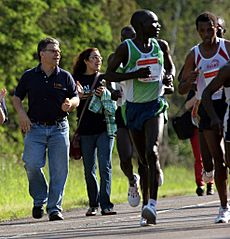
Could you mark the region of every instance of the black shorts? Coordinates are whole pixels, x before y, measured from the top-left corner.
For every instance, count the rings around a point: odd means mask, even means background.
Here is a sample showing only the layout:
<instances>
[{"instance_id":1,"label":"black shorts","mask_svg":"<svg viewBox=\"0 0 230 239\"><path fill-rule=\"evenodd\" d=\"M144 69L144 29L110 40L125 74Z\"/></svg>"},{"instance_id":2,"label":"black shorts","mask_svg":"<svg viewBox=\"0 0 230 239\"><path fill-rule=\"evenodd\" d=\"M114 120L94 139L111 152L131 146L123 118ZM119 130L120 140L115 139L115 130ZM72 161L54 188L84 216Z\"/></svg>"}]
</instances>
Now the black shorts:
<instances>
[{"instance_id":1,"label":"black shorts","mask_svg":"<svg viewBox=\"0 0 230 239\"><path fill-rule=\"evenodd\" d=\"M115 123L117 124L117 128L126 128L126 127L123 117L122 118L121 108L119 105L115 113Z\"/></svg>"},{"instance_id":2,"label":"black shorts","mask_svg":"<svg viewBox=\"0 0 230 239\"><path fill-rule=\"evenodd\" d=\"M211 129L210 122L211 124L211 120L204 108L202 104L202 102L199 107L198 114L200 117L199 129L201 130L206 129ZM225 99L220 99L216 100L212 100L214 108L219 118L223 121L224 117L227 107L227 102L226 104Z\"/></svg>"}]
</instances>

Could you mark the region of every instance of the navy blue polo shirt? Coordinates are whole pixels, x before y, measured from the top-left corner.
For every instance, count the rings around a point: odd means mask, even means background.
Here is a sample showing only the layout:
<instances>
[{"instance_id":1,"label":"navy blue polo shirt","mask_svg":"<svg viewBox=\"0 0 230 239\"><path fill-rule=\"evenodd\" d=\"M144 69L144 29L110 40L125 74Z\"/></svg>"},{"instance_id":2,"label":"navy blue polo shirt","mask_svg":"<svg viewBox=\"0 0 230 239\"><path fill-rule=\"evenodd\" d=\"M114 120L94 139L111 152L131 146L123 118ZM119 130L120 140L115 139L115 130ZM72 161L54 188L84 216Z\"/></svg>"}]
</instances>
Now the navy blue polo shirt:
<instances>
[{"instance_id":1,"label":"navy blue polo shirt","mask_svg":"<svg viewBox=\"0 0 230 239\"><path fill-rule=\"evenodd\" d=\"M19 97L22 101L28 95L28 111L27 113L30 119L36 121L53 121L67 116L67 112L62 111L61 106L65 99L74 97L78 95L75 82L71 74L68 72L58 67L56 67L55 71L48 77L42 69L40 63L38 66L32 69L26 71L22 76L15 91L15 96Z\"/></svg>"}]
</instances>

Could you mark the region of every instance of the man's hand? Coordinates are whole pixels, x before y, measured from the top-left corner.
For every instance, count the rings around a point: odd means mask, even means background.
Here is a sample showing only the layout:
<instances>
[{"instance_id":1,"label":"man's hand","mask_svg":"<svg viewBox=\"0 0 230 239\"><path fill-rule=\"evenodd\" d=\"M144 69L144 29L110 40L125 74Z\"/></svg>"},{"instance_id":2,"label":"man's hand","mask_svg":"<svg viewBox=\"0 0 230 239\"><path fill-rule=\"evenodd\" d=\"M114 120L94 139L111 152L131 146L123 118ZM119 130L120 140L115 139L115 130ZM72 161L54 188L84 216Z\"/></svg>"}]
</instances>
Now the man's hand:
<instances>
[{"instance_id":1,"label":"man's hand","mask_svg":"<svg viewBox=\"0 0 230 239\"><path fill-rule=\"evenodd\" d=\"M118 90L113 90L113 89L109 92L111 92L111 98L112 100L117 101L119 97L120 99L122 97L122 93Z\"/></svg>"},{"instance_id":2,"label":"man's hand","mask_svg":"<svg viewBox=\"0 0 230 239\"><path fill-rule=\"evenodd\" d=\"M25 112L23 111L22 110L19 114L19 125L21 129L22 132L25 133L29 132L31 128L32 124L29 118Z\"/></svg>"},{"instance_id":3,"label":"man's hand","mask_svg":"<svg viewBox=\"0 0 230 239\"><path fill-rule=\"evenodd\" d=\"M82 86L79 81L77 81L76 86L77 86L77 90L80 98L82 98L84 94L84 90Z\"/></svg>"},{"instance_id":4,"label":"man's hand","mask_svg":"<svg viewBox=\"0 0 230 239\"><path fill-rule=\"evenodd\" d=\"M169 74L166 74L163 79L163 83L164 85L170 87L168 86L173 86L173 79L174 79L172 75L171 74L167 75Z\"/></svg>"},{"instance_id":5,"label":"man's hand","mask_svg":"<svg viewBox=\"0 0 230 239\"><path fill-rule=\"evenodd\" d=\"M187 82L191 83L191 84L195 83L196 80L199 74L199 69L195 69L194 71L191 71L189 76L187 80Z\"/></svg>"},{"instance_id":6,"label":"man's hand","mask_svg":"<svg viewBox=\"0 0 230 239\"><path fill-rule=\"evenodd\" d=\"M223 134L223 125L222 121L218 118L214 118L210 120L212 121L211 122L210 124L211 128L217 131L220 136L224 135Z\"/></svg>"},{"instance_id":7,"label":"man's hand","mask_svg":"<svg viewBox=\"0 0 230 239\"><path fill-rule=\"evenodd\" d=\"M141 68L139 69L135 72L136 76L136 78L147 78L151 77L151 72L150 67L144 67L146 68Z\"/></svg>"},{"instance_id":8,"label":"man's hand","mask_svg":"<svg viewBox=\"0 0 230 239\"><path fill-rule=\"evenodd\" d=\"M105 86L100 86L96 89L95 94L95 95L101 97L106 88Z\"/></svg>"},{"instance_id":9,"label":"man's hand","mask_svg":"<svg viewBox=\"0 0 230 239\"><path fill-rule=\"evenodd\" d=\"M71 110L72 104L71 100L68 98L66 98L64 102L65 103L62 103L61 109L65 112L67 112Z\"/></svg>"}]
</instances>

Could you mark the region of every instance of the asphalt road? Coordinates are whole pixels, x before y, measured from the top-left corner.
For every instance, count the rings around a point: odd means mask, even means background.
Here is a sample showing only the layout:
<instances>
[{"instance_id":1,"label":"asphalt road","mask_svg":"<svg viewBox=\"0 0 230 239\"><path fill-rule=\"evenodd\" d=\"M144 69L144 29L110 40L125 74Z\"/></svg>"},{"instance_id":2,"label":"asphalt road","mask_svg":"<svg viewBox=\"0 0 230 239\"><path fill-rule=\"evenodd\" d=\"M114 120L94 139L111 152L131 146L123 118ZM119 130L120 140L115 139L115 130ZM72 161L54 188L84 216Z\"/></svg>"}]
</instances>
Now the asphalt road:
<instances>
[{"instance_id":1,"label":"asphalt road","mask_svg":"<svg viewBox=\"0 0 230 239\"><path fill-rule=\"evenodd\" d=\"M85 217L86 208L73 210L67 212L63 212L65 219L64 221L57 221L49 222L46 215L41 220L37 220L30 218L4 222L0 223L0 238L18 238L41 239L70 239L74 238L111 239L115 238L122 239L145 239L150 238L163 239L190 239L194 238L203 239L210 239L214 238L225 239L230 238L230 224L215 224L214 220L218 212L219 202L217 195L212 196L205 196L201 197L193 196L173 197L160 199L158 203L158 207L157 224L153 226L143 227L139 227L140 213L141 207L132 208L127 204L116 205L115 208L117 215L109 216L102 216L99 214L94 217Z\"/></svg>"}]
</instances>

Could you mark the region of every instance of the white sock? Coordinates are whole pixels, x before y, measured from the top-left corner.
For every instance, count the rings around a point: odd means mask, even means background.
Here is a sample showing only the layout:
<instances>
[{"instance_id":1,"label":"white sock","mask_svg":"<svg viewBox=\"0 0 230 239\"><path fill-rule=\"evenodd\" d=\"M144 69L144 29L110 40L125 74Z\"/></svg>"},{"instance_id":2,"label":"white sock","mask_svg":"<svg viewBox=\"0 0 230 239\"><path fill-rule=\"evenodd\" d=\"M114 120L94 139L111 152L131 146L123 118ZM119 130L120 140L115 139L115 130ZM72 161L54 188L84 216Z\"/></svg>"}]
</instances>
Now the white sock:
<instances>
[{"instance_id":1,"label":"white sock","mask_svg":"<svg viewBox=\"0 0 230 239\"><path fill-rule=\"evenodd\" d=\"M157 201L153 199L149 199L148 201L148 205L153 205L155 207L157 203Z\"/></svg>"}]
</instances>

